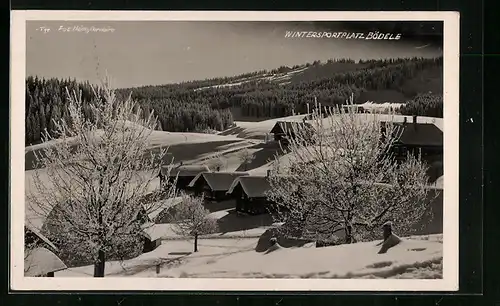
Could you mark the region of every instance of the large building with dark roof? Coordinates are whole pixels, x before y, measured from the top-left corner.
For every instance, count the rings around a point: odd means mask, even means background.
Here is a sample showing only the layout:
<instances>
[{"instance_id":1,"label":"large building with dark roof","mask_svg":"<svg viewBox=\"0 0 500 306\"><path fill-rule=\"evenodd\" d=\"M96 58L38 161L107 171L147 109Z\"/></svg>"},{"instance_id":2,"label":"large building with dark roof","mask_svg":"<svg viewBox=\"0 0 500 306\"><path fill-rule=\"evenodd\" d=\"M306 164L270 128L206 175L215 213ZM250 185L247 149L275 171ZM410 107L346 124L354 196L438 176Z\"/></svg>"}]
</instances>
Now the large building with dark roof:
<instances>
[{"instance_id":1,"label":"large building with dark roof","mask_svg":"<svg viewBox=\"0 0 500 306\"><path fill-rule=\"evenodd\" d=\"M35 227L26 224L25 229L25 244L24 267L24 274L28 277L54 277L54 273L66 269L67 267L61 259L55 254L58 252L58 248L46 237L38 231Z\"/></svg>"},{"instance_id":2,"label":"large building with dark roof","mask_svg":"<svg viewBox=\"0 0 500 306\"><path fill-rule=\"evenodd\" d=\"M199 174L192 180L188 186L190 188L194 191L195 195L199 195L203 194L204 198L208 200L212 200L219 201L229 198L227 192L231 186L234 180L240 177L244 176L248 176L248 172L204 172Z\"/></svg>"}]
</instances>

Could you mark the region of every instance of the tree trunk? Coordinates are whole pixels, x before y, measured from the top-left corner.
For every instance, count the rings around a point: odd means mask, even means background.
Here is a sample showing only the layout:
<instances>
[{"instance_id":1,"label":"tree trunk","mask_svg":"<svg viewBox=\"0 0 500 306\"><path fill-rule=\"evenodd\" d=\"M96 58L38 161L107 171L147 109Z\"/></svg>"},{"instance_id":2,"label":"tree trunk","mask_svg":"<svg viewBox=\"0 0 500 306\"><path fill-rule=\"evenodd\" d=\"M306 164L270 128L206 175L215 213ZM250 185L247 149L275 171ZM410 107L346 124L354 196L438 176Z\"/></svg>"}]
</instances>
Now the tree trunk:
<instances>
[{"instance_id":1,"label":"tree trunk","mask_svg":"<svg viewBox=\"0 0 500 306\"><path fill-rule=\"evenodd\" d=\"M195 234L194 248L194 252L198 252L198 236L199 235Z\"/></svg>"},{"instance_id":2,"label":"tree trunk","mask_svg":"<svg viewBox=\"0 0 500 306\"><path fill-rule=\"evenodd\" d=\"M98 261L94 263L94 277L104 277L105 267L105 253L103 250L99 250L98 255Z\"/></svg>"},{"instance_id":3,"label":"tree trunk","mask_svg":"<svg viewBox=\"0 0 500 306\"><path fill-rule=\"evenodd\" d=\"M345 240L346 244L351 244L352 242L352 226L348 225L345 230L345 234L346 234Z\"/></svg>"}]
</instances>

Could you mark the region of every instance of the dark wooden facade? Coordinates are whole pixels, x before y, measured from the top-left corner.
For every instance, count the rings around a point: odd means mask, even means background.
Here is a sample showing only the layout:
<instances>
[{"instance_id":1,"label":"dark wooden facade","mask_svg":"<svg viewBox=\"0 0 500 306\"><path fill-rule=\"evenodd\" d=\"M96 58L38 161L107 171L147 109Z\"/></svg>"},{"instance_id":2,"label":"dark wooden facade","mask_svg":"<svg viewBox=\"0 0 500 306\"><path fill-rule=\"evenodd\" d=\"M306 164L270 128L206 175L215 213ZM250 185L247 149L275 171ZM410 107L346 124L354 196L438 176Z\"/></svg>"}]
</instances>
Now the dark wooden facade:
<instances>
[{"instance_id":1,"label":"dark wooden facade","mask_svg":"<svg viewBox=\"0 0 500 306\"><path fill-rule=\"evenodd\" d=\"M443 132L435 125L431 123L418 123L416 116L413 116L413 121L410 123L405 122L401 123L394 123L395 127L400 131L399 137L391 149L391 154L399 161L405 160L409 154L422 157L422 159L430 163L442 160L443 156ZM386 123L382 122L382 131L384 132Z\"/></svg>"}]
</instances>

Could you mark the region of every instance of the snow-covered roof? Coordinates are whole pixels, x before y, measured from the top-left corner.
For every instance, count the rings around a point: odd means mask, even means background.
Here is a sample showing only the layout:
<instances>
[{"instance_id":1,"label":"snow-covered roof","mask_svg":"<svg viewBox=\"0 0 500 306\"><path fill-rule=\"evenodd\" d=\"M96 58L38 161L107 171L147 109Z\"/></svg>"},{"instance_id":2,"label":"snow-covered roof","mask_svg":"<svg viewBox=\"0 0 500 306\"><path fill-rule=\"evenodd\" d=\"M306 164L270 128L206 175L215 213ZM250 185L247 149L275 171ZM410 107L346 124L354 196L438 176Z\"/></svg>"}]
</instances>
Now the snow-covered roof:
<instances>
[{"instance_id":1,"label":"snow-covered roof","mask_svg":"<svg viewBox=\"0 0 500 306\"><path fill-rule=\"evenodd\" d=\"M183 166L174 167L168 166L162 166L161 171L162 175L169 175L170 177L174 177L178 176L181 177L185 176L189 177L193 177L203 172L210 172L210 170L208 166L204 165L185 165Z\"/></svg>"},{"instance_id":2,"label":"snow-covered roof","mask_svg":"<svg viewBox=\"0 0 500 306\"><path fill-rule=\"evenodd\" d=\"M159 202L144 204L145 208L148 213L149 220L154 220L165 210L175 206L179 204L183 201L183 197L173 197L175 198L170 198L159 201ZM152 209L147 209L150 207Z\"/></svg>"},{"instance_id":3,"label":"snow-covered roof","mask_svg":"<svg viewBox=\"0 0 500 306\"><path fill-rule=\"evenodd\" d=\"M266 197L266 193L271 187L269 183L268 177L264 176L242 176L235 180L232 184L230 188L227 193L229 194L233 193L234 189L239 185L241 186L246 195L250 198L259 198Z\"/></svg>"}]
</instances>

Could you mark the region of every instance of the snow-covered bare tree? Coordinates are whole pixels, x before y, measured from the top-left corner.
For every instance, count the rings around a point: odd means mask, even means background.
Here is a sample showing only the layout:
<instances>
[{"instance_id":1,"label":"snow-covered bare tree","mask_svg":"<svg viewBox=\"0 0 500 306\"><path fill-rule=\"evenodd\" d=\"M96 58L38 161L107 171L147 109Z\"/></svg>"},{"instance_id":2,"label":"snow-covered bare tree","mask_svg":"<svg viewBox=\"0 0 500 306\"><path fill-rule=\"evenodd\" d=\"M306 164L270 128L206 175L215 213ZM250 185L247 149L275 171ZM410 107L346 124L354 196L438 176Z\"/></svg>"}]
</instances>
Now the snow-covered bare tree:
<instances>
[{"instance_id":1,"label":"snow-covered bare tree","mask_svg":"<svg viewBox=\"0 0 500 306\"><path fill-rule=\"evenodd\" d=\"M173 228L174 232L182 236L194 238L194 252L198 252L198 236L203 235L214 233L217 231L217 220L209 215L210 213L203 205L203 197L195 197L188 195L183 195L183 201L175 207L174 222L174 226Z\"/></svg>"},{"instance_id":2,"label":"snow-covered bare tree","mask_svg":"<svg viewBox=\"0 0 500 306\"><path fill-rule=\"evenodd\" d=\"M423 217L430 213L426 171L427 167L420 157L412 154L399 163L391 152L403 129L392 121L393 115L386 116L390 119L382 121L379 114L360 114L355 107L338 107L323 110L329 114L325 119L322 113L315 114L309 122L313 128L314 133L297 125L293 138L290 138L284 156L276 156L274 166L270 172L270 190L267 196L275 203L276 221L283 223L282 230L285 234L310 238L339 240L345 243L373 239L380 234L382 224L388 220L392 221L400 235L410 234ZM353 105L352 97L346 104Z\"/></svg>"},{"instance_id":3,"label":"snow-covered bare tree","mask_svg":"<svg viewBox=\"0 0 500 306\"><path fill-rule=\"evenodd\" d=\"M37 243L34 241L25 242L24 249L24 272L25 274L29 273L31 269L33 269L34 264L32 262L32 255L36 248L37 248Z\"/></svg>"},{"instance_id":4,"label":"snow-covered bare tree","mask_svg":"<svg viewBox=\"0 0 500 306\"><path fill-rule=\"evenodd\" d=\"M247 168L250 163L255 159L255 156L246 148L244 148L237 153L237 156L239 160L242 164L244 168L243 171L247 171Z\"/></svg>"},{"instance_id":5,"label":"snow-covered bare tree","mask_svg":"<svg viewBox=\"0 0 500 306\"><path fill-rule=\"evenodd\" d=\"M123 258L129 252L140 250L142 246L142 227L148 213L159 208L162 199L173 196L174 190L160 190L155 182L165 153L164 149L152 151L148 148L149 137L157 125L157 118L152 114L144 114L136 103L130 98L122 100L116 98L107 78L101 87L94 89L95 101L84 108L80 94L68 92L68 111L70 120L54 122L53 136L45 133L41 150L36 155L36 170L33 176L33 188L28 194L29 208L33 215L37 214L44 220L43 231L59 248L65 258L75 258L94 263L94 277L104 277L106 260ZM83 116L85 108L91 116ZM143 200L149 194L148 201Z\"/></svg>"}]
</instances>

